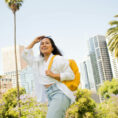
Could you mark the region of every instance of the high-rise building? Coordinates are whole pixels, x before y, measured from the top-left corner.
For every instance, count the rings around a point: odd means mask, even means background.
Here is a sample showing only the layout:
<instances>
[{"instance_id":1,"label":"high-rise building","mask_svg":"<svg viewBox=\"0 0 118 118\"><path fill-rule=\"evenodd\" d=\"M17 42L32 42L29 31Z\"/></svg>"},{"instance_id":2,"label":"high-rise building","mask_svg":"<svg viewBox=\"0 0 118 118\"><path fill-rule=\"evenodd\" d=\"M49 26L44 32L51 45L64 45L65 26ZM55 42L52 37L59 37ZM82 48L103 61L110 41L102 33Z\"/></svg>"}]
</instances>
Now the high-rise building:
<instances>
[{"instance_id":1,"label":"high-rise building","mask_svg":"<svg viewBox=\"0 0 118 118\"><path fill-rule=\"evenodd\" d=\"M87 57L80 63L80 67L81 79L82 88L91 89L89 90L96 91L96 87L95 84L96 86L94 78L93 69L91 63L92 65L91 60L89 55L88 57Z\"/></svg>"},{"instance_id":2,"label":"high-rise building","mask_svg":"<svg viewBox=\"0 0 118 118\"><path fill-rule=\"evenodd\" d=\"M91 96L98 104L100 101L99 96L97 94L97 89L94 72L94 68L92 68L92 61L90 56L86 57L80 64L80 66L81 80L82 88L85 89L89 89L91 92Z\"/></svg>"},{"instance_id":3,"label":"high-rise building","mask_svg":"<svg viewBox=\"0 0 118 118\"><path fill-rule=\"evenodd\" d=\"M0 99L1 99L3 94L9 89L12 88L12 79L4 77L1 77L0 80Z\"/></svg>"},{"instance_id":4,"label":"high-rise building","mask_svg":"<svg viewBox=\"0 0 118 118\"><path fill-rule=\"evenodd\" d=\"M102 83L106 80L111 80L112 78L112 73L111 68L110 61L109 57L108 52L106 41L106 40L105 36L100 35L96 35L98 36L91 37L88 42L89 52L90 57L92 61L92 67L95 72L94 71L94 76L95 74L96 78L94 78L96 82L96 87L98 88L101 83Z\"/></svg>"},{"instance_id":5,"label":"high-rise building","mask_svg":"<svg viewBox=\"0 0 118 118\"><path fill-rule=\"evenodd\" d=\"M94 40L95 39L91 38L88 40L88 49L89 53L88 56L90 57L92 70L93 70L93 75L95 83L96 88L98 89L99 83L100 85L100 80L98 68L96 57L95 51Z\"/></svg>"},{"instance_id":6,"label":"high-rise building","mask_svg":"<svg viewBox=\"0 0 118 118\"><path fill-rule=\"evenodd\" d=\"M16 72L15 71L11 71L13 72L8 72L3 74L8 78L11 78L12 80L12 86L13 88L16 87ZM19 84L21 86L20 73L22 71L18 71Z\"/></svg>"},{"instance_id":7,"label":"high-rise building","mask_svg":"<svg viewBox=\"0 0 118 118\"><path fill-rule=\"evenodd\" d=\"M82 88L85 89L83 88L90 89L90 86L88 74L86 63L84 60L83 62L82 62L79 64L80 66L81 80Z\"/></svg>"},{"instance_id":8,"label":"high-rise building","mask_svg":"<svg viewBox=\"0 0 118 118\"><path fill-rule=\"evenodd\" d=\"M114 78L118 79L118 59L115 57L114 52L112 52L108 50L110 59L111 66L113 75L113 79ZM108 44L109 39L106 39L106 40Z\"/></svg>"},{"instance_id":9,"label":"high-rise building","mask_svg":"<svg viewBox=\"0 0 118 118\"><path fill-rule=\"evenodd\" d=\"M26 92L26 93L31 94L33 93L34 87L34 83L33 78L34 80L33 72L32 68L28 66L26 67L28 68L23 69L20 74L21 86L25 88Z\"/></svg>"},{"instance_id":10,"label":"high-rise building","mask_svg":"<svg viewBox=\"0 0 118 118\"><path fill-rule=\"evenodd\" d=\"M14 47L5 47L7 48L2 48L2 57L3 71L5 73L11 72L15 71L15 60L14 51ZM26 62L22 59L21 54L22 56L22 51L24 50L24 46L18 46L16 47L17 55L18 69L19 71L23 69L27 66Z\"/></svg>"},{"instance_id":11,"label":"high-rise building","mask_svg":"<svg viewBox=\"0 0 118 118\"><path fill-rule=\"evenodd\" d=\"M16 80L15 65L15 60L14 51L14 47L5 47L7 48L2 48L2 60L3 68L4 76L5 74L7 78L11 78L12 80L12 87L16 87ZM27 64L26 63L22 58L22 51L24 50L24 46L17 46L16 48L17 54L17 58L18 72L18 76L20 76L20 71L25 68L26 68ZM20 85L21 83L20 82L20 78L19 81Z\"/></svg>"}]
</instances>

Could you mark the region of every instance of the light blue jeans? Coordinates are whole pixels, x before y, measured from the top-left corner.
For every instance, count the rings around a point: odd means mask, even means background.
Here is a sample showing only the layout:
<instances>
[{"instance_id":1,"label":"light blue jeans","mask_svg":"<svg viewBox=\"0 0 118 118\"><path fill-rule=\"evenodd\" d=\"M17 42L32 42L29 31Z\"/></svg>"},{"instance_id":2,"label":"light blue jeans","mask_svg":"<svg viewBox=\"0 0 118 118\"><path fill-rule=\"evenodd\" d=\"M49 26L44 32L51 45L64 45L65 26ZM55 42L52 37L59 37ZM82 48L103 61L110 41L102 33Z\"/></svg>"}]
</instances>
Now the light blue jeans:
<instances>
[{"instance_id":1,"label":"light blue jeans","mask_svg":"<svg viewBox=\"0 0 118 118\"><path fill-rule=\"evenodd\" d=\"M56 84L51 85L50 87L46 88L46 93L48 97L48 110L46 118L64 118L65 117L65 113L68 107L70 106L71 102L70 98L67 97L61 90L57 88Z\"/></svg>"}]
</instances>

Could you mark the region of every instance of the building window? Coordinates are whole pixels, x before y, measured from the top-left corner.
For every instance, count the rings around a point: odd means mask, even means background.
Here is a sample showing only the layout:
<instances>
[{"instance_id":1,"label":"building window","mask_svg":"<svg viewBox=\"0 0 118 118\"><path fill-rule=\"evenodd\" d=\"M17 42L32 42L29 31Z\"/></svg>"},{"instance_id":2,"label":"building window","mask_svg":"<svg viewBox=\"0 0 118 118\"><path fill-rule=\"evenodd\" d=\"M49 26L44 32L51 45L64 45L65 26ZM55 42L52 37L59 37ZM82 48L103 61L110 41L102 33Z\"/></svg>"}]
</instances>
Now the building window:
<instances>
[{"instance_id":1,"label":"building window","mask_svg":"<svg viewBox=\"0 0 118 118\"><path fill-rule=\"evenodd\" d=\"M97 59L100 59L100 50L98 49L96 49L96 53Z\"/></svg>"}]
</instances>

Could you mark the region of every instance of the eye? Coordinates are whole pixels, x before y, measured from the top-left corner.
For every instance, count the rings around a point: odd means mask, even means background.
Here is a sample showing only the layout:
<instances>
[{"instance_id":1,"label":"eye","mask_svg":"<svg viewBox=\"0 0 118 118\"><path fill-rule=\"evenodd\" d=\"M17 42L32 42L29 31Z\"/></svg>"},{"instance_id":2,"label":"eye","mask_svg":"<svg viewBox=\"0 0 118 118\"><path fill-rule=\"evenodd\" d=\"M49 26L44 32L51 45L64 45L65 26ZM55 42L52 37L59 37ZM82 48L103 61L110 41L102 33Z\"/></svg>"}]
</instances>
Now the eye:
<instances>
[{"instance_id":1,"label":"eye","mask_svg":"<svg viewBox=\"0 0 118 118\"><path fill-rule=\"evenodd\" d=\"M49 44L49 42L46 42L46 44Z\"/></svg>"},{"instance_id":2,"label":"eye","mask_svg":"<svg viewBox=\"0 0 118 118\"><path fill-rule=\"evenodd\" d=\"M44 43L42 41L40 45L44 45Z\"/></svg>"}]
</instances>

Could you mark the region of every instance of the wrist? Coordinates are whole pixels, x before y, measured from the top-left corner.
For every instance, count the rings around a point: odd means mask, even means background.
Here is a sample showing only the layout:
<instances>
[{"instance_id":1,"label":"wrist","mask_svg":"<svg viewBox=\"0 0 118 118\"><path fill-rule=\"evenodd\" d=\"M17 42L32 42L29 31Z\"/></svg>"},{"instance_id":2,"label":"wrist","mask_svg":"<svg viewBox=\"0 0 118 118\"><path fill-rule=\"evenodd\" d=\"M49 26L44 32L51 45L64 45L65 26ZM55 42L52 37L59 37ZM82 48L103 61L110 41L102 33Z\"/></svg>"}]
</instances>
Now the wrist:
<instances>
[{"instance_id":1,"label":"wrist","mask_svg":"<svg viewBox=\"0 0 118 118\"><path fill-rule=\"evenodd\" d=\"M37 43L34 41L30 44L35 45Z\"/></svg>"},{"instance_id":2,"label":"wrist","mask_svg":"<svg viewBox=\"0 0 118 118\"><path fill-rule=\"evenodd\" d=\"M60 79L60 74L53 74L53 78L54 78L59 81Z\"/></svg>"},{"instance_id":3,"label":"wrist","mask_svg":"<svg viewBox=\"0 0 118 118\"><path fill-rule=\"evenodd\" d=\"M56 78L56 74L52 73L51 77L52 76L54 78Z\"/></svg>"}]
</instances>

